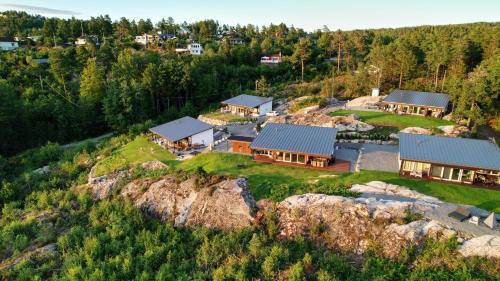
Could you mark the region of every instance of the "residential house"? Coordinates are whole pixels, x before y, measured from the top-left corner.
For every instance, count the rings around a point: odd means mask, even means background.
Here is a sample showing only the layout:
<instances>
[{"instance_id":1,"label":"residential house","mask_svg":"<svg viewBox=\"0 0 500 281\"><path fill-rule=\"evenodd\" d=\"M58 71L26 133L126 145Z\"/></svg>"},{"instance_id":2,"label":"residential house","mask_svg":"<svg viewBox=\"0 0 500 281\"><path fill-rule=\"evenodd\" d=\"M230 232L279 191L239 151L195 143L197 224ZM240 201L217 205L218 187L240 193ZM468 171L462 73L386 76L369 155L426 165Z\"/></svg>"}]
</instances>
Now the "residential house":
<instances>
[{"instance_id":1,"label":"residential house","mask_svg":"<svg viewBox=\"0 0 500 281\"><path fill-rule=\"evenodd\" d=\"M500 187L500 148L495 144L485 140L447 137L404 133L399 133L399 160L400 174L414 177L458 183L485 185Z\"/></svg>"},{"instance_id":2,"label":"residential house","mask_svg":"<svg viewBox=\"0 0 500 281\"><path fill-rule=\"evenodd\" d=\"M227 36L223 38L223 42L224 41L228 42L229 45L240 45L244 44L244 40L240 38L237 37Z\"/></svg>"},{"instance_id":3,"label":"residential house","mask_svg":"<svg viewBox=\"0 0 500 281\"><path fill-rule=\"evenodd\" d=\"M88 43L92 42L96 45L100 45L99 39L98 36L92 35L84 35L79 37L78 37L76 41L73 43L77 46L82 46Z\"/></svg>"},{"instance_id":4,"label":"residential house","mask_svg":"<svg viewBox=\"0 0 500 281\"><path fill-rule=\"evenodd\" d=\"M5 37L0 37L0 50L5 51L11 51L16 49L19 48L19 44L13 38Z\"/></svg>"},{"instance_id":5,"label":"residential house","mask_svg":"<svg viewBox=\"0 0 500 281\"><path fill-rule=\"evenodd\" d=\"M188 52L192 55L202 55L203 53L203 48L201 44L199 43L190 43L187 48L177 48L174 50L178 53L188 53Z\"/></svg>"},{"instance_id":6,"label":"residential house","mask_svg":"<svg viewBox=\"0 0 500 281\"><path fill-rule=\"evenodd\" d=\"M135 42L145 46L155 42L157 39L155 35L150 35L145 33L142 35L135 36Z\"/></svg>"},{"instance_id":7,"label":"residential house","mask_svg":"<svg viewBox=\"0 0 500 281\"><path fill-rule=\"evenodd\" d=\"M250 144L252 143L254 139L253 137L239 136L231 136L227 139L231 142L231 150L233 153L250 154L252 153L250 148Z\"/></svg>"},{"instance_id":8,"label":"residential house","mask_svg":"<svg viewBox=\"0 0 500 281\"><path fill-rule=\"evenodd\" d=\"M251 150L255 160L265 162L277 162L286 163L291 165L315 167L318 168L329 168L334 162L334 155L337 130L335 128L287 124L268 123L250 145Z\"/></svg>"},{"instance_id":9,"label":"residential house","mask_svg":"<svg viewBox=\"0 0 500 281\"><path fill-rule=\"evenodd\" d=\"M178 32L179 35L189 35L191 32L188 28L184 26L180 26Z\"/></svg>"},{"instance_id":10,"label":"residential house","mask_svg":"<svg viewBox=\"0 0 500 281\"><path fill-rule=\"evenodd\" d=\"M36 35L34 36L28 36L27 38L30 40L34 42L37 42L41 40L42 36L38 36Z\"/></svg>"},{"instance_id":11,"label":"residential house","mask_svg":"<svg viewBox=\"0 0 500 281\"><path fill-rule=\"evenodd\" d=\"M209 146L214 142L213 133L213 127L208 124L191 117L185 117L154 127L149 129L153 134L153 140L161 146L170 150L187 150L194 148Z\"/></svg>"},{"instance_id":12,"label":"residential house","mask_svg":"<svg viewBox=\"0 0 500 281\"><path fill-rule=\"evenodd\" d=\"M250 116L256 117L265 115L272 110L272 105L273 97L261 97L243 94L238 96L231 98L222 102L223 106L221 111L245 117Z\"/></svg>"},{"instance_id":13,"label":"residential house","mask_svg":"<svg viewBox=\"0 0 500 281\"><path fill-rule=\"evenodd\" d=\"M401 114L408 114L434 117L441 118L448 112L449 104L449 95L442 93L423 92L404 90L393 90L381 103L382 109L386 111Z\"/></svg>"},{"instance_id":14,"label":"residential house","mask_svg":"<svg viewBox=\"0 0 500 281\"><path fill-rule=\"evenodd\" d=\"M268 64L272 65L274 64L278 64L282 62L282 56L281 52L277 54L268 55L261 57L260 63L263 64Z\"/></svg>"}]
</instances>

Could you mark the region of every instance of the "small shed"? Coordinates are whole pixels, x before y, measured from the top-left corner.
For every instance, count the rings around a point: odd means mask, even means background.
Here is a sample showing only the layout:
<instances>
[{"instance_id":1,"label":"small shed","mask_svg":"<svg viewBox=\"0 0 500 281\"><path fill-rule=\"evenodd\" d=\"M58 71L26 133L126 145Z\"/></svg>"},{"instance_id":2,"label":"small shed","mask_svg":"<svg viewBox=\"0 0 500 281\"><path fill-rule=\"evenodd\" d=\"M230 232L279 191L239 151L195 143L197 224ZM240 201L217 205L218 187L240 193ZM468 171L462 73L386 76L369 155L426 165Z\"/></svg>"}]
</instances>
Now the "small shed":
<instances>
[{"instance_id":1,"label":"small shed","mask_svg":"<svg viewBox=\"0 0 500 281\"><path fill-rule=\"evenodd\" d=\"M252 143L254 139L253 137L239 136L231 136L227 139L232 142L231 143L231 151L235 153L251 154L250 144Z\"/></svg>"}]
</instances>

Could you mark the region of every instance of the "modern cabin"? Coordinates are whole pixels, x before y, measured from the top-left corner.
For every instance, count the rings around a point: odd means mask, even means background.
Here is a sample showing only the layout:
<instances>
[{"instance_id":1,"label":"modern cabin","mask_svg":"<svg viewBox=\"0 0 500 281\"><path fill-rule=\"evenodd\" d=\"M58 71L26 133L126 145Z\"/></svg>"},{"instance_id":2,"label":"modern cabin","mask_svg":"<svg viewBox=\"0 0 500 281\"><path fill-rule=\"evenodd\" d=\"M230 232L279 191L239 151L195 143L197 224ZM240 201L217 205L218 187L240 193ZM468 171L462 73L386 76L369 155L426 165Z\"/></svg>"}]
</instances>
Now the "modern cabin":
<instances>
[{"instance_id":1,"label":"modern cabin","mask_svg":"<svg viewBox=\"0 0 500 281\"><path fill-rule=\"evenodd\" d=\"M152 140L167 149L176 151L177 150L188 150L194 148L200 148L208 146L214 142L213 131L213 127L208 124L191 117L185 117L154 127L149 129L153 135Z\"/></svg>"},{"instance_id":2,"label":"modern cabin","mask_svg":"<svg viewBox=\"0 0 500 281\"><path fill-rule=\"evenodd\" d=\"M245 117L250 116L254 117L263 116L267 113L272 111L272 105L273 97L261 97L243 94L238 96L231 98L222 102L223 106L221 109L222 112L229 113Z\"/></svg>"},{"instance_id":3,"label":"modern cabin","mask_svg":"<svg viewBox=\"0 0 500 281\"><path fill-rule=\"evenodd\" d=\"M337 129L333 128L301 125L269 123L263 129L260 133L250 145L251 150L255 160L265 162L276 162L287 163L298 166L305 166L321 168L327 168L334 163L334 155Z\"/></svg>"},{"instance_id":4,"label":"modern cabin","mask_svg":"<svg viewBox=\"0 0 500 281\"><path fill-rule=\"evenodd\" d=\"M500 148L495 144L485 140L458 138L415 134L403 133L399 133L399 159L400 175L465 184L472 184L500 188Z\"/></svg>"},{"instance_id":5,"label":"modern cabin","mask_svg":"<svg viewBox=\"0 0 500 281\"><path fill-rule=\"evenodd\" d=\"M449 97L447 94L441 93L421 92L405 90L394 90L381 102L382 108L385 111L400 114L407 114L433 117L437 118L441 118L448 112L449 104Z\"/></svg>"},{"instance_id":6,"label":"modern cabin","mask_svg":"<svg viewBox=\"0 0 500 281\"><path fill-rule=\"evenodd\" d=\"M266 55L262 57L261 58L260 63L262 64L266 64L271 65L278 64L282 62L282 56L281 52L277 54Z\"/></svg>"}]
</instances>

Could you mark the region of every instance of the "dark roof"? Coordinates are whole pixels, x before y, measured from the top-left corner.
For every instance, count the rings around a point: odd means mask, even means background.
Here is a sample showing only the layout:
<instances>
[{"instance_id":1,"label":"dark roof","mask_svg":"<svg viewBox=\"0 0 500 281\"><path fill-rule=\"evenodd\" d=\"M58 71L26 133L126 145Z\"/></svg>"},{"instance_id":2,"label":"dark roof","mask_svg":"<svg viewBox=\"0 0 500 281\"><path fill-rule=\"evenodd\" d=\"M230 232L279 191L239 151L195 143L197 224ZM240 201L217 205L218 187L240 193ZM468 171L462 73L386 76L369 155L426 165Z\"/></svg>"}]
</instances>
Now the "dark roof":
<instances>
[{"instance_id":1,"label":"dark roof","mask_svg":"<svg viewBox=\"0 0 500 281\"><path fill-rule=\"evenodd\" d=\"M15 42L15 40L11 37L0 37L0 42Z\"/></svg>"},{"instance_id":2,"label":"dark roof","mask_svg":"<svg viewBox=\"0 0 500 281\"><path fill-rule=\"evenodd\" d=\"M233 135L229 137L228 140L231 140L245 142L251 142L255 139L253 137L239 136L235 136Z\"/></svg>"},{"instance_id":3,"label":"dark roof","mask_svg":"<svg viewBox=\"0 0 500 281\"><path fill-rule=\"evenodd\" d=\"M36 58L32 59L32 61L40 64L45 64L49 63L49 59L47 58Z\"/></svg>"},{"instance_id":4,"label":"dark roof","mask_svg":"<svg viewBox=\"0 0 500 281\"><path fill-rule=\"evenodd\" d=\"M251 148L267 149L301 153L324 156L329 157L333 155L334 151L334 146L336 139L337 129L333 128L301 125L269 123L265 126L261 132L250 145Z\"/></svg>"},{"instance_id":5,"label":"dark roof","mask_svg":"<svg viewBox=\"0 0 500 281\"><path fill-rule=\"evenodd\" d=\"M446 137L403 133L399 133L399 150L401 159L419 161L456 166L484 169L496 170L500 170L500 150L497 145L485 140L481 140L461 138Z\"/></svg>"},{"instance_id":6,"label":"dark roof","mask_svg":"<svg viewBox=\"0 0 500 281\"><path fill-rule=\"evenodd\" d=\"M261 105L271 101L274 99L271 97L267 98L265 97L261 97L243 94L229 99L222 102L223 104L227 104L241 106L245 107L254 108Z\"/></svg>"},{"instance_id":7,"label":"dark roof","mask_svg":"<svg viewBox=\"0 0 500 281\"><path fill-rule=\"evenodd\" d=\"M446 109L448 105L449 101L449 95L442 93L437 93L423 92L404 90L393 90L383 101L389 103L394 103L414 105L428 106L442 108Z\"/></svg>"},{"instance_id":8,"label":"dark roof","mask_svg":"<svg viewBox=\"0 0 500 281\"><path fill-rule=\"evenodd\" d=\"M197 119L187 116L152 128L150 128L150 131L163 137L173 142L186 138L199 133L203 132L212 128L212 126Z\"/></svg>"}]
</instances>

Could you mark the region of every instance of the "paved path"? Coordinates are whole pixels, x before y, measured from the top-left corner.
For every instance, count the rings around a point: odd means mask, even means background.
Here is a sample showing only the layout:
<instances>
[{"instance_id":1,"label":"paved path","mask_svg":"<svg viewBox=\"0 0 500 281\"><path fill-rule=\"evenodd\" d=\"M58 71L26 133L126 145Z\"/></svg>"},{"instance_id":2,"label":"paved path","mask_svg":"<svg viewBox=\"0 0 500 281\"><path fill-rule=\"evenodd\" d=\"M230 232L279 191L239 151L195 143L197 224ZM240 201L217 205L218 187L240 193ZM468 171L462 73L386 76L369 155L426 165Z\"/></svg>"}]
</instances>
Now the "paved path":
<instances>
[{"instance_id":1,"label":"paved path","mask_svg":"<svg viewBox=\"0 0 500 281\"><path fill-rule=\"evenodd\" d=\"M362 154L360 164L360 169L371 170L384 171L397 172L399 171L398 162L398 155L399 149L397 145L388 145L366 144L362 144Z\"/></svg>"},{"instance_id":2,"label":"paved path","mask_svg":"<svg viewBox=\"0 0 500 281\"><path fill-rule=\"evenodd\" d=\"M60 146L65 149L74 147L79 145L85 142L89 141L95 143L97 143L106 138L113 136L114 133L112 132L94 138L88 139L67 144Z\"/></svg>"}]
</instances>

